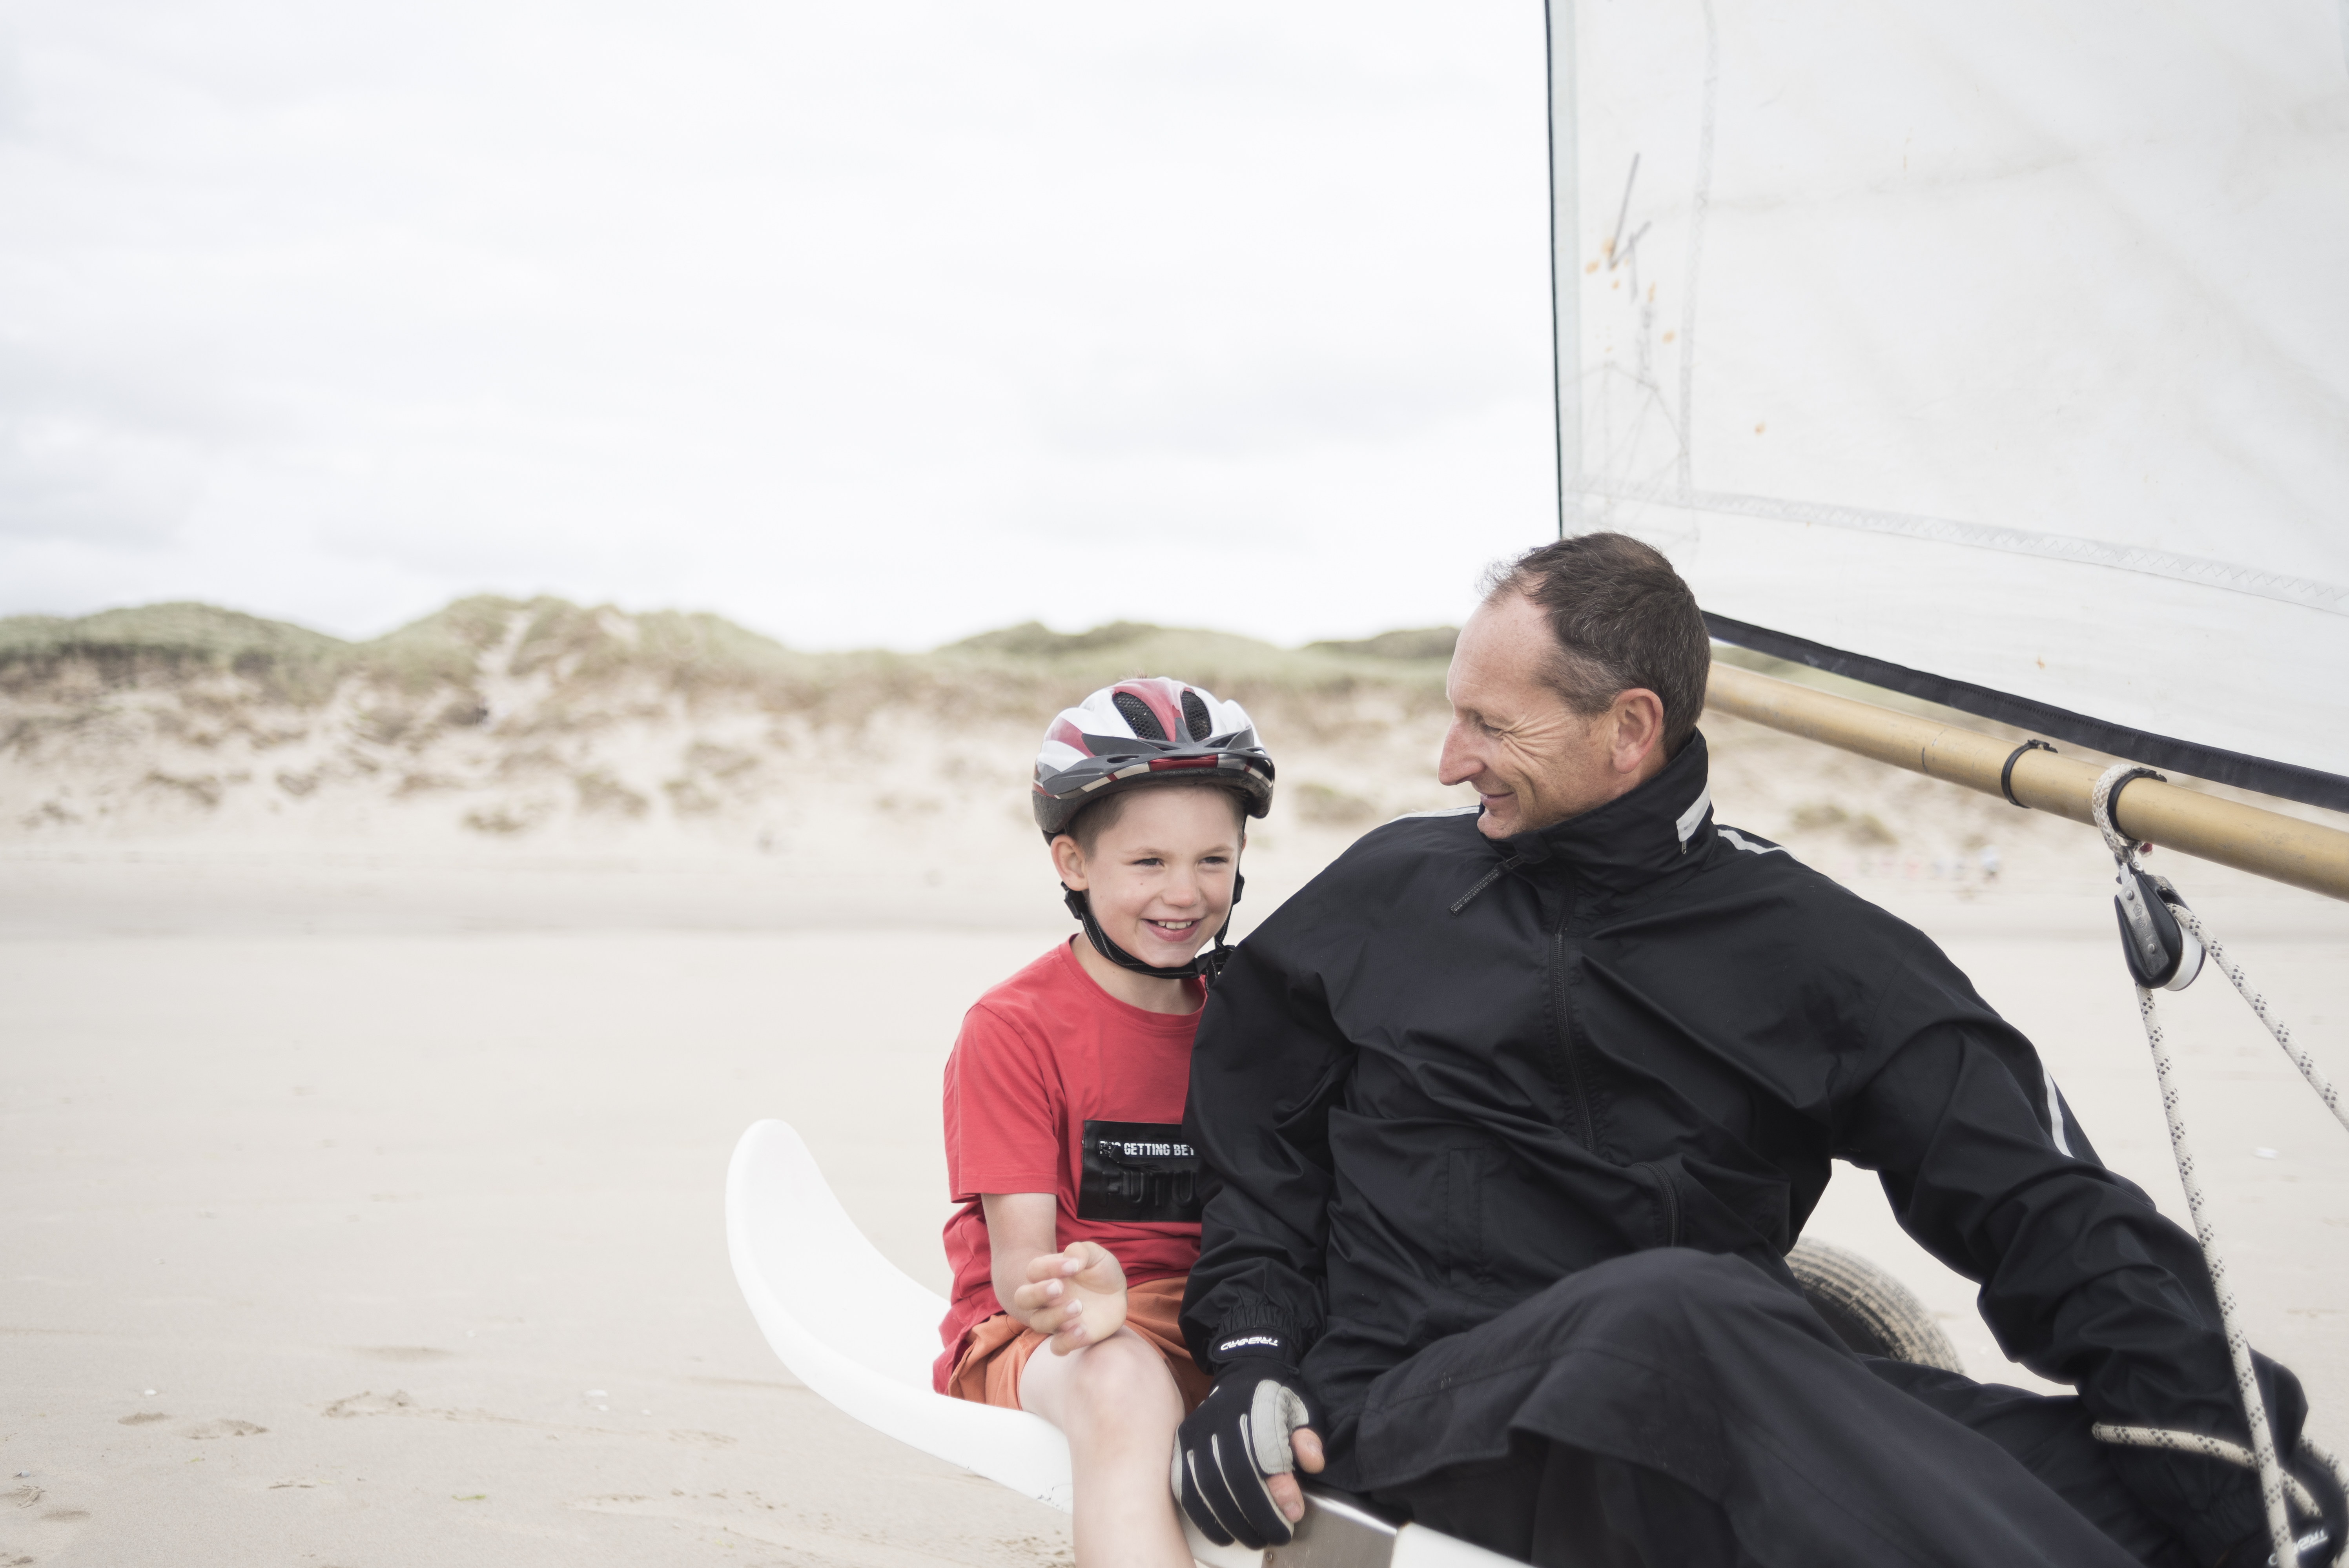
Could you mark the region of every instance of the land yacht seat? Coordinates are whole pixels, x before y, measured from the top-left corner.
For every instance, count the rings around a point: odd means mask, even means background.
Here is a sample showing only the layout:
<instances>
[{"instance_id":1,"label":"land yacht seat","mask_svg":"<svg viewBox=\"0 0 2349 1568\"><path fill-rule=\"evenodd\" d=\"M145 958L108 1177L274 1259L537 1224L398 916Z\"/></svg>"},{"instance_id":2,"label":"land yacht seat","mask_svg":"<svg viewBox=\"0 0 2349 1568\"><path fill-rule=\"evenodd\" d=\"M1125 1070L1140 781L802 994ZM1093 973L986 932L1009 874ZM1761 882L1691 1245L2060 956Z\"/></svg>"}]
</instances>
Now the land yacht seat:
<instances>
[{"instance_id":1,"label":"land yacht seat","mask_svg":"<svg viewBox=\"0 0 2349 1568\"><path fill-rule=\"evenodd\" d=\"M933 1391L930 1372L947 1302L891 1264L850 1220L796 1130L780 1119L752 1123L736 1145L729 1171L726 1203L729 1252L739 1284L770 1346L802 1382L843 1412L902 1442L1065 1511L1071 1504L1068 1445L1060 1431L1036 1416L947 1398ZM1396 1524L1352 1498L1309 1491L1309 1511L1294 1542L1269 1553L1215 1546L1185 1523L1195 1557L1210 1568L1503 1568L1510 1560L1416 1524Z\"/></svg>"}]
</instances>

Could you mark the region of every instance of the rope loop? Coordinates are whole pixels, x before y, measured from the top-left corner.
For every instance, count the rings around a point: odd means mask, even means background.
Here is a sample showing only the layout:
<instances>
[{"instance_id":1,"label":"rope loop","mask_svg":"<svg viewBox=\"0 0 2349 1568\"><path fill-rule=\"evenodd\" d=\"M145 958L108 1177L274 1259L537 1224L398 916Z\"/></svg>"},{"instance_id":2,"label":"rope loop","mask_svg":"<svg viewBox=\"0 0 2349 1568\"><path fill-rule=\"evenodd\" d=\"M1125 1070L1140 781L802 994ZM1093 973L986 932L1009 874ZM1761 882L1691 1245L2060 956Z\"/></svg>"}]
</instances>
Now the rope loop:
<instances>
[{"instance_id":1,"label":"rope loop","mask_svg":"<svg viewBox=\"0 0 2349 1568\"><path fill-rule=\"evenodd\" d=\"M2091 1435L2099 1441L2118 1446L2141 1447L2197 1455L2255 1471L2259 1466L2251 1449L2218 1437L2186 1431L2098 1422L2092 1425ZM2304 1515L2320 1515L2319 1502L2302 1481L2286 1471L2282 1480L2288 1498Z\"/></svg>"},{"instance_id":2,"label":"rope loop","mask_svg":"<svg viewBox=\"0 0 2349 1568\"><path fill-rule=\"evenodd\" d=\"M2152 849L2150 843L2140 845L2120 835L2114 819L2115 803L2122 789L2136 779L2149 778L2167 783L2167 777L2156 770L2127 763L2118 763L2100 774L2091 792L2092 818L2116 861L2123 869L2135 870L2137 853Z\"/></svg>"}]
</instances>

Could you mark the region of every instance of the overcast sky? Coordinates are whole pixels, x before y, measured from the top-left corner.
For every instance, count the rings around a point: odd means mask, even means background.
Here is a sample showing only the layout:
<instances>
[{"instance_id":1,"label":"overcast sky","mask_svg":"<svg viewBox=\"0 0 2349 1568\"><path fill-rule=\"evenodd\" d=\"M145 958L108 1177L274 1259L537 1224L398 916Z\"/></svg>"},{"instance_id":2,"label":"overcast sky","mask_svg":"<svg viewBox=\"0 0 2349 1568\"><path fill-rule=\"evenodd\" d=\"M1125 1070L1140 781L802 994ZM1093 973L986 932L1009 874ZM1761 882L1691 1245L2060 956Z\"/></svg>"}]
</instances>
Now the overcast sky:
<instances>
[{"instance_id":1,"label":"overcast sky","mask_svg":"<svg viewBox=\"0 0 2349 1568\"><path fill-rule=\"evenodd\" d=\"M1174 4L1114 0L542 3L533 0L19 0L0 10L0 614L196 598L367 636L474 591L716 610L801 646L920 645L1031 617L1071 629L1121 616L1220 626L1288 642L1457 618L1480 565L1552 531L1543 42L1540 0Z\"/></svg>"}]
</instances>

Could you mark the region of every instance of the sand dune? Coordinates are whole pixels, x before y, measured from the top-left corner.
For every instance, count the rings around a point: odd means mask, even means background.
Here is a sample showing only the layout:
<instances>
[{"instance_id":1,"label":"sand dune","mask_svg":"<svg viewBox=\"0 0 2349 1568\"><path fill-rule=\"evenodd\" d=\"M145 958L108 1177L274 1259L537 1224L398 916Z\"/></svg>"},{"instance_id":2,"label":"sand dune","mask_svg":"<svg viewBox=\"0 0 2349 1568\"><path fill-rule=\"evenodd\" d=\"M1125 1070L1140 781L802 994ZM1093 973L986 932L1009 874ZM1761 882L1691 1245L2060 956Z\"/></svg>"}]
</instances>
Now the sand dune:
<instances>
[{"instance_id":1,"label":"sand dune","mask_svg":"<svg viewBox=\"0 0 2349 1568\"><path fill-rule=\"evenodd\" d=\"M1463 802L1432 779L1448 630L1288 650L1217 634L1122 624L1066 635L1015 627L926 655L801 655L710 616L632 615L557 601L467 600L371 645L342 644L283 624L190 605L60 621L0 621L0 847L38 860L259 856L295 882L341 886L343 872L391 864L504 907L493 886L502 867L574 863L663 869L712 898L719 924L739 900L809 918L928 918L905 908L905 887L953 903L946 920L1019 918L1033 843L1023 793L1035 737L1048 714L1117 676L1158 670L1198 679L1247 704L1280 763L1281 786L1272 818L1255 831L1256 909L1269 907L1365 827L1400 813ZM2070 826L1715 716L1707 722L1725 816L1857 882L1927 882L1978 890L2102 875L2101 856Z\"/></svg>"}]
</instances>

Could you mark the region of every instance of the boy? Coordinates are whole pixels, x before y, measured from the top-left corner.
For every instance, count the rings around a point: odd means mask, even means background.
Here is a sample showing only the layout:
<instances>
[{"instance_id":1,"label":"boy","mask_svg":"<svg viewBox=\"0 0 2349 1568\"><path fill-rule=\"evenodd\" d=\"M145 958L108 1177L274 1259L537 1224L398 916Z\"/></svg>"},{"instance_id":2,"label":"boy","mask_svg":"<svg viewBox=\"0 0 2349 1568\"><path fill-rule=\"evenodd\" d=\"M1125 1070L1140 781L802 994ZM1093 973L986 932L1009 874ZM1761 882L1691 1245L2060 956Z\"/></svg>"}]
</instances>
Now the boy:
<instances>
[{"instance_id":1,"label":"boy","mask_svg":"<svg viewBox=\"0 0 2349 1568\"><path fill-rule=\"evenodd\" d=\"M1201 1168L1181 1134L1195 1016L1222 960L1247 817L1266 815L1274 771L1243 709L1200 688L1162 677L1123 681L1061 713L1048 729L1036 765L1031 804L1081 933L988 993L969 1010L945 1073L945 1129L956 1212L944 1234L957 1282L935 1375L940 1392L1043 1415L1070 1437L1079 1568L1185 1568L1191 1562L1167 1483L1176 1426L1209 1387L1175 1324L1186 1276L1198 1253Z\"/></svg>"}]
</instances>

